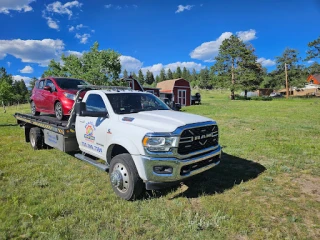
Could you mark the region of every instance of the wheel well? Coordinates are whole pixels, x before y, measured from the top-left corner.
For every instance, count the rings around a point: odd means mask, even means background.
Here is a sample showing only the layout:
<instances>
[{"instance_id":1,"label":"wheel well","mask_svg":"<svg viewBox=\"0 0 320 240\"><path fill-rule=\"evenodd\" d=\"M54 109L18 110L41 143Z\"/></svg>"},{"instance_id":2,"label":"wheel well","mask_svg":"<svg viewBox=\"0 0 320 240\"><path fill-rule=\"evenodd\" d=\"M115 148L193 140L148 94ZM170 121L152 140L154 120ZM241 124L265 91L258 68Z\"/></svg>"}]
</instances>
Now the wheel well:
<instances>
[{"instance_id":1,"label":"wheel well","mask_svg":"<svg viewBox=\"0 0 320 240\"><path fill-rule=\"evenodd\" d=\"M116 156L117 155L125 153L129 153L129 151L125 148L120 145L116 144L115 144L111 146L110 146L107 152L107 162L110 164L112 158Z\"/></svg>"}]
</instances>

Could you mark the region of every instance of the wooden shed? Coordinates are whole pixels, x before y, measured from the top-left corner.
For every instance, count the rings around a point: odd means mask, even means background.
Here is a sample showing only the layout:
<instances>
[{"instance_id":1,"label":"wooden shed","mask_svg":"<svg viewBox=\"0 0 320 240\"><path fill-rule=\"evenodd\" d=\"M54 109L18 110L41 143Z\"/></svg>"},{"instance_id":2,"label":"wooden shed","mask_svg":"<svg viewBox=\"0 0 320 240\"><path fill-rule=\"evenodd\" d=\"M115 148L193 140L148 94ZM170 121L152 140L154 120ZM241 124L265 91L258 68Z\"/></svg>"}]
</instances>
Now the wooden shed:
<instances>
[{"instance_id":1,"label":"wooden shed","mask_svg":"<svg viewBox=\"0 0 320 240\"><path fill-rule=\"evenodd\" d=\"M143 86L143 88L145 92L149 92L153 94L158 97L160 97L160 88L149 87Z\"/></svg>"},{"instance_id":2,"label":"wooden shed","mask_svg":"<svg viewBox=\"0 0 320 240\"><path fill-rule=\"evenodd\" d=\"M313 84L320 85L320 73L314 73L316 74L312 74L307 78L307 82L310 84Z\"/></svg>"},{"instance_id":3,"label":"wooden shed","mask_svg":"<svg viewBox=\"0 0 320 240\"><path fill-rule=\"evenodd\" d=\"M157 88L160 88L160 97L164 98L168 98L176 103L180 103L182 107L183 106L190 106L191 104L191 90L190 85L188 81L182 78L178 78L180 79L175 79L163 81L157 84Z\"/></svg>"}]
</instances>

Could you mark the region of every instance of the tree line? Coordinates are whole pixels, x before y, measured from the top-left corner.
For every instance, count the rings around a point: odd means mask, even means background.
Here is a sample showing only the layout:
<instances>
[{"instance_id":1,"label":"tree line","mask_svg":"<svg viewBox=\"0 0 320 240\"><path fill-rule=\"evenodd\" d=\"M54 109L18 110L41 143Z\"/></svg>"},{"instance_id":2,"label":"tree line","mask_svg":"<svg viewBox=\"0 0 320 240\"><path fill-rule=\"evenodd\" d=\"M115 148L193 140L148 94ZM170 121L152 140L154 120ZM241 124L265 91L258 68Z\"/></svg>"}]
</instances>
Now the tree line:
<instances>
[{"instance_id":1,"label":"tree line","mask_svg":"<svg viewBox=\"0 0 320 240\"><path fill-rule=\"evenodd\" d=\"M281 55L276 57L276 69L270 72L258 62L257 56L255 54L255 48L250 44L246 44L237 37L233 35L229 38L224 40L220 46L218 55L215 58L215 63L210 67L206 67L198 72L194 69L190 72L185 66L182 70L178 65L176 71L161 69L160 74L154 77L153 73L148 70L145 75L140 68L137 76L135 73L129 73L143 84L154 86L158 82L170 79L183 78L190 82L191 86L203 89L226 88L231 90L231 98L234 99L234 91L239 90L245 91L245 96L248 91L252 91L261 88L266 88L279 89L285 87L285 73L284 69L286 63L288 71L288 78L290 86L295 87L303 87L309 74L320 72L320 64L314 61L310 66L306 67L304 62L320 58L320 37L308 44L307 59L302 59L296 49L286 48ZM128 77L128 73L125 69L123 72L124 77Z\"/></svg>"},{"instance_id":2,"label":"tree line","mask_svg":"<svg viewBox=\"0 0 320 240\"><path fill-rule=\"evenodd\" d=\"M215 58L214 64L210 67L206 67L197 72L194 68L191 72L186 68L178 66L175 70L167 69L161 69L160 73L156 76L149 70L144 74L141 69L136 73L128 73L126 69L122 70L124 79L129 75L138 80L142 85L155 86L158 82L170 79L183 78L189 82L193 88L207 89L220 88L230 89L233 100L235 90L251 91L261 88L268 88L277 89L284 88L285 84L285 64L287 64L289 85L291 86L300 87L304 86L308 75L315 73L320 72L320 64L315 60L320 58L320 37L313 41L309 42L306 59L302 59L296 49L286 48L281 55L276 57L276 69L270 72L259 63L253 45L245 43L233 34L230 38L224 40L220 46L218 55ZM92 84L99 85L126 85L126 82L122 82L118 80L121 72L120 54L113 50L99 50L99 43L95 42L88 52L83 53L80 57L72 54L67 56L62 54L60 61L51 60L47 68L42 75L42 77L50 76L79 78L87 81ZM16 81L13 79L12 75L7 73L5 67L0 67L0 101L2 105L6 104L21 103L29 100L30 94L23 79ZM32 78L30 82L30 88L32 89L37 78ZM310 66L306 67L302 62L314 60Z\"/></svg>"},{"instance_id":3,"label":"tree line","mask_svg":"<svg viewBox=\"0 0 320 240\"><path fill-rule=\"evenodd\" d=\"M30 94L23 79L19 80L14 80L12 75L7 73L6 69L4 67L0 67L0 102L5 110L5 104L23 103L27 102L30 96Z\"/></svg>"}]
</instances>

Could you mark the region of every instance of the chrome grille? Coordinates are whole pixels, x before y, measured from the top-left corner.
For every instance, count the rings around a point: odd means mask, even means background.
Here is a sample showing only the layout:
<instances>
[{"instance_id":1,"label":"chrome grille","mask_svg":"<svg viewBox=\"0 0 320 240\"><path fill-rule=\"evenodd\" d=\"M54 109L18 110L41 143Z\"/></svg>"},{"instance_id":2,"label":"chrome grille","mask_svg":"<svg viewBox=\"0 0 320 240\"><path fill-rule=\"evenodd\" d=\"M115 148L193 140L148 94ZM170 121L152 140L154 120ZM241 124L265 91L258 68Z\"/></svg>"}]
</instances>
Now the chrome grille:
<instances>
[{"instance_id":1,"label":"chrome grille","mask_svg":"<svg viewBox=\"0 0 320 240\"><path fill-rule=\"evenodd\" d=\"M184 130L181 135L178 149L178 153L182 155L190 154L190 153L218 145L218 126L216 125L207 125L209 126L198 127Z\"/></svg>"}]
</instances>

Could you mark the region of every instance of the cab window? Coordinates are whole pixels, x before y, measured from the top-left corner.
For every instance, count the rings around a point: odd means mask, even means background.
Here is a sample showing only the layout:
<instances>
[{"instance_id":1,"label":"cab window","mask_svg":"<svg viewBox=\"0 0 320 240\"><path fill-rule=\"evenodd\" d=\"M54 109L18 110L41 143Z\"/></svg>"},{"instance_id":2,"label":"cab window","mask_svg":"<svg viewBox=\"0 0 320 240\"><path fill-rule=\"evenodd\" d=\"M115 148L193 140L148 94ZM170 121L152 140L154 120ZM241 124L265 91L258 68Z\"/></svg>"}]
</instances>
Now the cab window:
<instances>
[{"instance_id":1,"label":"cab window","mask_svg":"<svg viewBox=\"0 0 320 240\"><path fill-rule=\"evenodd\" d=\"M86 102L86 107L87 111L97 111L106 112L107 110L105 106L105 104L101 96L97 94L90 94L87 99Z\"/></svg>"}]
</instances>

